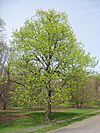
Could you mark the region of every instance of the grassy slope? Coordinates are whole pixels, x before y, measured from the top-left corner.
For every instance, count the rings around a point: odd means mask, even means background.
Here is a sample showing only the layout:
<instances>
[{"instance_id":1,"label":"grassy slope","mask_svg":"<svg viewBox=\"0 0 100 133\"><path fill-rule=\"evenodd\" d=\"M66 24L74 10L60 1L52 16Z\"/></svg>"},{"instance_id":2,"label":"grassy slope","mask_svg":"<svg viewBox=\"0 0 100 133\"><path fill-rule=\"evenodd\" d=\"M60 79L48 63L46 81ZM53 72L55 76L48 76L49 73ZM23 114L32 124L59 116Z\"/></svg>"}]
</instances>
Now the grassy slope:
<instances>
[{"instance_id":1,"label":"grassy slope","mask_svg":"<svg viewBox=\"0 0 100 133\"><path fill-rule=\"evenodd\" d=\"M25 114L29 114L29 116L27 117L18 118L12 119L0 120L0 133L5 133L9 131L9 132L15 130L20 129L18 128L23 128L34 127L40 125L38 126L43 125L47 124L44 121L44 112L24 112L26 111L20 112L21 111L14 112L16 111L12 112L14 111L10 112L6 112L0 111L0 114L16 114L20 113ZM66 110L65 110L61 112L53 112L52 114L52 118L53 122L56 121L58 121L74 117L76 116L85 114L96 110L92 109L68 109ZM44 130L47 128L48 128L50 129L47 129L47 131L53 128L54 129L60 127L61 127L65 124L63 123L61 124L55 124L55 126L50 127L52 128L48 127L47 127L44 129L41 129Z\"/></svg>"}]
</instances>

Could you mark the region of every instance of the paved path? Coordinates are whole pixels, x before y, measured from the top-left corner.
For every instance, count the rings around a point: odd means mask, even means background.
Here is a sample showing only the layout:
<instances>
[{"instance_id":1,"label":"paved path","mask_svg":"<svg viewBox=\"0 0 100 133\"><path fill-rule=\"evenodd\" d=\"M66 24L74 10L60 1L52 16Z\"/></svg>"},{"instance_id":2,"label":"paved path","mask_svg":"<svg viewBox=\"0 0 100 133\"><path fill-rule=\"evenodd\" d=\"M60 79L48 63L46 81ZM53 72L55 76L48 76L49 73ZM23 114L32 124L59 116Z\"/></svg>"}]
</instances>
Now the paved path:
<instances>
[{"instance_id":1,"label":"paved path","mask_svg":"<svg viewBox=\"0 0 100 133\"><path fill-rule=\"evenodd\" d=\"M75 123L72 124L63 128L58 129L54 131L48 132L49 133L100 133L100 115L96 115L96 116L91 117L82 121Z\"/></svg>"}]
</instances>

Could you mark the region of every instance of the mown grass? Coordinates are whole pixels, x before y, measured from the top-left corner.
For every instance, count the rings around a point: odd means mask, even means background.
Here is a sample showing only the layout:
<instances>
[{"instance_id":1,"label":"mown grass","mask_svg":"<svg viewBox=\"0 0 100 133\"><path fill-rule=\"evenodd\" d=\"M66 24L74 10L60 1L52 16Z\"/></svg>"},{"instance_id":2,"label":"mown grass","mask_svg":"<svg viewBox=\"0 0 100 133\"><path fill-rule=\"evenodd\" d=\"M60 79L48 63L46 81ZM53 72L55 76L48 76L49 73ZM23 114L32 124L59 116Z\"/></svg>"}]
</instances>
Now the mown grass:
<instances>
[{"instance_id":1,"label":"mown grass","mask_svg":"<svg viewBox=\"0 0 100 133\"><path fill-rule=\"evenodd\" d=\"M4 119L2 120L1 118L0 123L0 133L2 132L6 133L5 132L16 130L20 128L25 128L33 126L37 126L43 123L44 123L44 113L42 112L37 112L31 113L33 112L26 112L28 113L24 112L22 113L24 114L28 114L29 116L18 118L8 119ZM19 113L15 113L13 114L17 114ZM2 113L3 115L3 112Z\"/></svg>"},{"instance_id":2,"label":"mown grass","mask_svg":"<svg viewBox=\"0 0 100 133\"><path fill-rule=\"evenodd\" d=\"M80 120L86 119L92 116L94 116L98 114L100 114L100 112L96 112L92 114L89 114L85 115L85 114L79 118L73 119L70 120L70 121L59 123L53 124L47 127L43 127L39 129L31 131L32 132L26 132L29 133L44 133L54 130L61 128L65 126L67 126L75 122L82 121Z\"/></svg>"},{"instance_id":3,"label":"mown grass","mask_svg":"<svg viewBox=\"0 0 100 133\"><path fill-rule=\"evenodd\" d=\"M37 126L43 125L47 125L46 124L44 120L44 112L40 112L24 111L19 111L21 110L17 111L19 110L15 111L15 110L13 111L0 111L0 115L4 115L5 113L5 115L14 114L26 114L29 116L25 117L18 118L8 119L1 119L0 122L0 133L7 133L9 132L18 130L20 128L24 128L33 127L33 128ZM52 112L51 119L52 117L52 119L51 123L55 123L54 122L66 119L72 118L76 116L82 115L90 112L95 111L95 109L68 109L61 111L60 109L60 112ZM43 130L42 132L47 129L47 130L56 129L57 127L61 127L63 123L61 124L55 124L53 127L52 125L50 129L50 127L44 127L46 128L41 130Z\"/></svg>"}]
</instances>

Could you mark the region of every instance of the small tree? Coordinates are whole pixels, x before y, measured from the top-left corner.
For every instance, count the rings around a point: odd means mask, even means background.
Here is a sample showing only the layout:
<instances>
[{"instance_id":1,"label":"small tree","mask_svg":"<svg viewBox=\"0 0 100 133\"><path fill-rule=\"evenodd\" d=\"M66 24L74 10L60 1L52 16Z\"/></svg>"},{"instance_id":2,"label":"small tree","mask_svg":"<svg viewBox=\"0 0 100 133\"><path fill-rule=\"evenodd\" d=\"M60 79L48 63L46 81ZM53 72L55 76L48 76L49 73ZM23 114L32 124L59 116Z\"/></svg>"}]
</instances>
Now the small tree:
<instances>
[{"instance_id":1,"label":"small tree","mask_svg":"<svg viewBox=\"0 0 100 133\"><path fill-rule=\"evenodd\" d=\"M84 49L80 48L78 48L77 53L74 53L73 51L74 57L72 63L70 66L69 72L66 78L67 88L69 89L67 89L68 91L69 103L74 106L78 108L82 107L85 104L89 103L93 97L93 90L92 92L91 88L88 88L88 86L87 88L90 77L94 75L94 71L92 70L96 65L98 62L99 61L95 61L95 57L90 57L92 56L88 53L87 55Z\"/></svg>"}]
</instances>

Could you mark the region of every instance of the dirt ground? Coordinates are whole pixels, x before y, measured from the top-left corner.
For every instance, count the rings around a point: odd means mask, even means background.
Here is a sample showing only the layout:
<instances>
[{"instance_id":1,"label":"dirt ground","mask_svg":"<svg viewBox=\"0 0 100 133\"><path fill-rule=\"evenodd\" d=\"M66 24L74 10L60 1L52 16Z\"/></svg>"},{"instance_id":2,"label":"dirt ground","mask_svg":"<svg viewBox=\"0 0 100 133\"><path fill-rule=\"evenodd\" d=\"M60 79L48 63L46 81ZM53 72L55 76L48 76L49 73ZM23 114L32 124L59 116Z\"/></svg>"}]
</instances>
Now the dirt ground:
<instances>
[{"instance_id":1,"label":"dirt ground","mask_svg":"<svg viewBox=\"0 0 100 133\"><path fill-rule=\"evenodd\" d=\"M8 114L10 115L4 114L6 115L0 115L0 119L4 120L7 119L11 119L24 117L28 117L30 115L22 114L10 114L12 115Z\"/></svg>"}]
</instances>

